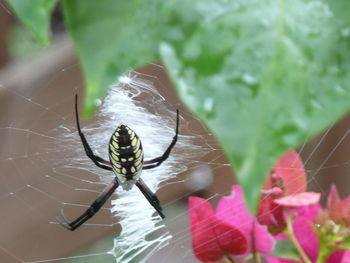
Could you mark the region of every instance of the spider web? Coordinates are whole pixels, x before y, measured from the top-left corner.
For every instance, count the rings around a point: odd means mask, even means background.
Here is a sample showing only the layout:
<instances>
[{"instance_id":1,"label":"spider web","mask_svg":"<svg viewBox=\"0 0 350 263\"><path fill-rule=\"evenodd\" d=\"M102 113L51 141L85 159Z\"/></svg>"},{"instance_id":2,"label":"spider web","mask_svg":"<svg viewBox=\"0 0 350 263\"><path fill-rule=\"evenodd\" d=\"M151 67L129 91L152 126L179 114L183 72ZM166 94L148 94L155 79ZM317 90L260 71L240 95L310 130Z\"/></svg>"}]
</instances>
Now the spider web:
<instances>
[{"instance_id":1,"label":"spider web","mask_svg":"<svg viewBox=\"0 0 350 263\"><path fill-rule=\"evenodd\" d=\"M216 202L219 197L230 193L231 177L229 172L230 166L224 158L221 150L209 133L192 117L185 110L181 110L180 131L179 139L169 159L156 169L144 171L142 177L149 187L154 191L160 189L160 198L173 189L185 188L180 195L162 203L167 217L163 222L136 187L130 191L117 190L112 197L111 206L105 206L102 210L75 232L69 232L57 224L55 217L63 206L68 218L73 219L82 213L113 178L113 173L97 168L86 156L75 127L74 112L73 108L75 89L48 104L42 101L43 86L39 91L14 90L3 87L1 91L11 98L14 109L5 104L3 111L13 116L1 118L0 135L3 139L0 162L1 166L1 230L0 257L2 262L52 262L56 261L75 262L86 262L86 260L120 262L196 262L192 254L186 208L169 209L177 202L186 201L187 196L207 187L215 175L217 183L206 192L207 198ZM100 107L93 119L88 122L82 121L83 130L95 153L107 159L107 147L109 138L117 125L124 123L133 128L142 140L147 160L161 155L169 144L174 134L175 122L175 109L179 107L178 103L171 103L156 90L154 85L164 89L161 78L138 72L132 72L121 78L113 87L103 102L97 101ZM328 129L323 135L300 148L299 152L304 158L311 186L325 197L328 191L327 187L322 186L321 172L328 174L327 179L337 180L334 174L340 169L348 187L349 180L345 172L349 167L349 158L338 156L347 149L349 129L340 126L337 130ZM113 236L108 246L96 247L95 251L71 256L61 252L69 250L64 244L91 244L90 237L103 236L107 232ZM157 69L164 74L164 69L158 65L152 65ZM336 156L336 164L332 164L332 159Z\"/></svg>"},{"instance_id":2,"label":"spider web","mask_svg":"<svg viewBox=\"0 0 350 263\"><path fill-rule=\"evenodd\" d=\"M0 207L2 211L1 216L2 240L0 248L8 262L47 262L68 259L73 262L92 257L100 258L112 258L116 262L145 262L156 251L168 245L172 237L171 224L187 216L183 210L175 216L168 216L163 222L136 187L129 191L118 189L112 197L111 206L103 209L77 231L71 233L57 224L55 217L63 207L68 218L73 219L80 215L114 177L112 173L96 167L86 155L75 127L74 110L74 95L78 92L78 88L71 88L68 94L58 95L49 88L57 85L56 80L52 79L47 84L31 91L12 89L2 86L2 91L6 101L12 101L11 105L5 104L3 109L13 116L1 120L0 135L3 140L0 162L2 166ZM139 72L132 72L126 76L122 76L112 88L104 101L95 101L101 106L90 122L82 121L82 129L95 153L107 159L108 141L116 126L125 123L138 134L142 141L146 159L151 159L161 155L170 143L175 131L177 103L170 103L154 88L155 83L161 89L165 89L159 78ZM165 211L177 201L185 200L188 194L203 189L211 183L212 171L205 159L205 155L209 156L214 169L226 165L218 160L220 156L210 157L210 153L215 153L218 149L211 136L200 123L184 110L180 109L180 132L178 141L170 156L159 168L143 171L142 178L153 191L160 189L160 199L167 192L177 191L184 184L187 190L181 190L181 195L162 204ZM68 250L65 239L73 239L69 244L84 244L89 237L89 231L92 237L108 232L115 237L103 251L99 247L95 252L73 256L63 256L59 249ZM20 235L30 236L29 240L36 239L31 243L19 242L25 238L17 236L16 229ZM63 68L59 74L65 74L77 67L73 66ZM53 102L46 102L42 92L54 97ZM154 65L150 68L157 69L165 74L162 66ZM21 251L20 247L34 246L30 251ZM24 220L28 231L21 228ZM43 248L38 253L34 247Z\"/></svg>"},{"instance_id":3,"label":"spider web","mask_svg":"<svg viewBox=\"0 0 350 263\"><path fill-rule=\"evenodd\" d=\"M96 117L97 121L84 129L97 154L108 160L106 143L115 129L117 123L124 123L131 127L140 137L142 141L146 159L152 159L162 155L174 135L175 119L175 109L169 110L166 106L165 100L153 87L152 83L146 80L146 76L136 72L132 72L127 76L122 76L111 90L102 104ZM142 196L135 186L131 191L124 191L120 188L116 192L118 197L113 199L111 211L120 218L118 222L122 229L120 235L114 241L113 249L108 252L116 258L116 262L140 262L139 256L144 260L146 255L151 255L153 250L166 245L171 237L164 224L159 216L153 216L154 210ZM155 169L143 171L143 178L152 191L157 190L160 183L189 169L189 161L202 153L202 147L196 144L197 136L180 134L176 147L168 159L162 165L161 169ZM108 184L111 180L111 173L91 166L91 160L87 160L83 149L74 129L64 125L59 127L62 131L64 143L70 146L64 148L65 161L54 166L63 168L54 171L65 173L66 169L81 169L87 172L92 172L98 176L98 182ZM71 160L68 164L65 160ZM146 238L152 234L152 238ZM49 148L54 149L55 146Z\"/></svg>"},{"instance_id":4,"label":"spider web","mask_svg":"<svg viewBox=\"0 0 350 263\"><path fill-rule=\"evenodd\" d=\"M167 218L162 221L136 187L130 191L119 189L99 212L76 231L70 232L58 225L55 218L63 207L67 217L72 220L82 213L113 178L113 173L98 168L86 156L76 130L74 116L74 95L82 90L81 80L76 79L63 88L61 78L77 79L72 77L79 73L75 63L55 72L50 79L39 85L13 89L3 84L0 89L0 104L2 112L0 116L0 211L0 262L19 263L50 262L197 262L192 253L186 201L189 195L198 193L215 203L222 196L229 194L233 179L230 166L216 141L200 122L184 109L169 91L164 68L156 64L137 72L133 72L119 78L104 101L96 101L100 108L91 120L81 121L82 129L95 153L107 159L108 140L117 125L124 123L136 131L142 140L146 160L162 155L174 135L176 109L180 108L180 132L179 139L170 156L160 167L142 172L142 179L159 196ZM345 120L304 145L298 150L303 158L308 174L309 189L321 192L323 199L327 196L330 183L339 183L342 196L349 193L350 131L347 118ZM102 243L96 241L110 236L109 241ZM80 250L89 246L90 250Z\"/></svg>"}]
</instances>

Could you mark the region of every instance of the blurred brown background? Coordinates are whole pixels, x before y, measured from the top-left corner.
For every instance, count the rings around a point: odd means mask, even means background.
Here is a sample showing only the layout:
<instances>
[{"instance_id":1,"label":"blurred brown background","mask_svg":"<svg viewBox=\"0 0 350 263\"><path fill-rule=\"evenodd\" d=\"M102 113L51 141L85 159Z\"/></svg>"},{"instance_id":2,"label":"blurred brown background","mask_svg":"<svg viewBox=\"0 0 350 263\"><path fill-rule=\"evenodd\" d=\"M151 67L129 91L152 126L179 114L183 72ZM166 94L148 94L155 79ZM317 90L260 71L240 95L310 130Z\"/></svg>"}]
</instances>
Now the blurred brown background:
<instances>
[{"instance_id":1,"label":"blurred brown background","mask_svg":"<svg viewBox=\"0 0 350 263\"><path fill-rule=\"evenodd\" d=\"M50 175L52 168L41 156L51 153L41 152L38 146L45 138L40 135L55 134L51 130L63 123L74 126L72 112L73 95L77 92L83 95L84 87L81 71L69 38L65 33L58 9L53 18L53 45L48 48L38 47L32 41L29 34L22 30L15 18L4 2L0 0L0 161L0 262L37 262L59 258L66 262L92 262L113 262L113 257L103 253L111 248L111 238L120 231L116 219L112 218L108 209L103 210L92 220L106 226L87 227L72 233L54 224L50 224L58 214L62 202L78 204L88 204L96 198L96 193L74 191L69 187L56 183L52 180L45 180L45 175ZM309 142L300 149L309 174L309 189L321 192L324 199L331 183L336 183L342 196L349 194L350 178L349 169L350 139L348 135L350 119L346 117L330 130ZM173 235L189 227L186 212L186 197L194 191L188 184L190 174L181 174L175 181L180 182L162 188L158 193L162 203L166 204L166 212L170 217L185 213L167 226ZM201 162L209 162L213 173L213 181L211 185L197 193L206 197L213 197L213 204L217 201L216 194L228 194L234 180L229 167L222 151L218 149L210 152ZM148 262L196 262L192 255L181 258L180 256L190 251L190 239L188 234L175 238L174 242L151 258ZM162 67L151 65L138 70L156 77L155 85L171 105L180 103ZM215 141L203 127L199 121L194 118L182 107L183 116L190 124L193 131L207 135L203 144L209 142L217 148ZM62 258L80 254L83 255L97 253L102 255L66 260ZM82 186L83 182L72 182L75 188L91 187L98 192L102 189L97 186ZM80 213L68 209L67 213L71 215ZM57 154L56 158L64 158ZM208 181L211 173L205 170L209 174Z\"/></svg>"}]
</instances>

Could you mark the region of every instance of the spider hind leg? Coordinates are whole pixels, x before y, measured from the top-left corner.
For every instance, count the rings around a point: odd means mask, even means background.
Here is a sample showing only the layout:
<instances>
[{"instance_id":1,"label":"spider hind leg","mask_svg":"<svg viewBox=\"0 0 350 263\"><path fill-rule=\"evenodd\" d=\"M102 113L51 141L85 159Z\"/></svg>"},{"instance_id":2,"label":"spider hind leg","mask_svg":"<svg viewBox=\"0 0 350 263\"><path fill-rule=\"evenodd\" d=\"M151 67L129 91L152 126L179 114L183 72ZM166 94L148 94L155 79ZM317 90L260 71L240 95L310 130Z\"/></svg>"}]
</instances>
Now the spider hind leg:
<instances>
[{"instance_id":1,"label":"spider hind leg","mask_svg":"<svg viewBox=\"0 0 350 263\"><path fill-rule=\"evenodd\" d=\"M57 216L56 215L56 219L60 225L61 225L67 229L72 231L76 228L73 229L73 227L69 221L66 217L64 213L64 209L62 207L61 210L61 215L62 219L61 219Z\"/></svg>"},{"instance_id":2,"label":"spider hind leg","mask_svg":"<svg viewBox=\"0 0 350 263\"><path fill-rule=\"evenodd\" d=\"M97 198L83 214L76 219L74 221L70 222L69 221L64 214L64 211L62 207L61 211L61 215L63 219L63 220L57 217L56 218L61 225L67 229L73 231L83 224L89 219L95 215L102 207L104 204L110 197L119 185L118 181L117 180L113 180L102 192Z\"/></svg>"},{"instance_id":3,"label":"spider hind leg","mask_svg":"<svg viewBox=\"0 0 350 263\"><path fill-rule=\"evenodd\" d=\"M158 198L148 187L143 181L142 179L139 179L136 184L136 185L142 193L146 198L150 204L151 204L161 217L163 220L165 217L165 216L162 211L163 210L160 204L160 202Z\"/></svg>"}]
</instances>

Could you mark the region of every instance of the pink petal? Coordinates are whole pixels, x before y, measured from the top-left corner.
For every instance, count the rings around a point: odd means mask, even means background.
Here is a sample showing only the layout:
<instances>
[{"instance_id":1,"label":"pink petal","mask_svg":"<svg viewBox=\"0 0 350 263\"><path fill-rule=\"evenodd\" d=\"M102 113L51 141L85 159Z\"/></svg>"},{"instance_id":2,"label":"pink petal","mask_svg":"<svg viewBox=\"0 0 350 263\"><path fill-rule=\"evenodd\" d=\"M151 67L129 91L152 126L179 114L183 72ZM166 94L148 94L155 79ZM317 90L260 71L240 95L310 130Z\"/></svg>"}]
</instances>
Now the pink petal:
<instances>
[{"instance_id":1,"label":"pink petal","mask_svg":"<svg viewBox=\"0 0 350 263\"><path fill-rule=\"evenodd\" d=\"M242 193L240 185L232 185L232 192L231 196L227 197L222 197L219 202L216 209L216 217L229 224L230 225L238 227L244 234L247 240L248 245L247 254L251 252L251 236L253 224L253 217L249 213L246 207L244 202Z\"/></svg>"},{"instance_id":2,"label":"pink petal","mask_svg":"<svg viewBox=\"0 0 350 263\"><path fill-rule=\"evenodd\" d=\"M306 254L311 260L313 262L315 262L318 255L319 249L319 241L317 235L311 226L314 219L319 211L321 211L321 206L318 204L315 205L299 207L295 208L294 211L298 216L293 223L293 228L294 234L297 240ZM293 263L296 261L284 259L279 259L272 257L270 257L266 260L270 263ZM289 239L285 234L279 234L274 237L277 239Z\"/></svg>"},{"instance_id":3,"label":"pink petal","mask_svg":"<svg viewBox=\"0 0 350 263\"><path fill-rule=\"evenodd\" d=\"M255 250L260 253L265 254L271 254L274 247L275 241L273 237L268 231L266 226L264 226L260 225L255 219L254 224L254 233L253 231L254 238L254 242Z\"/></svg>"},{"instance_id":4,"label":"pink petal","mask_svg":"<svg viewBox=\"0 0 350 263\"><path fill-rule=\"evenodd\" d=\"M280 198L274 200L274 202L280 205L284 206L293 207L306 206L316 204L319 202L321 196L320 193L310 192L306 192L297 194L294 195L290 195Z\"/></svg>"},{"instance_id":5,"label":"pink petal","mask_svg":"<svg viewBox=\"0 0 350 263\"><path fill-rule=\"evenodd\" d=\"M317 258L319 250L319 241L317 235L311 226L313 221L315 218L318 212L322 210L321 206L317 203L316 205L304 206L294 209L298 215L296 219L294 220L293 224L293 228L294 234L297 240L306 254L312 262L315 262ZM267 257L266 259L268 263L298 263L295 261L291 260L272 257ZM276 239L287 239L287 236L284 234L280 234L276 236ZM328 263L335 263L337 262L327 262ZM344 263L346 262L339 262L336 263Z\"/></svg>"},{"instance_id":6,"label":"pink petal","mask_svg":"<svg viewBox=\"0 0 350 263\"><path fill-rule=\"evenodd\" d=\"M195 256L201 261L205 262L208 261L217 261L221 259L224 255L222 250L216 239L216 234L214 230L214 219L213 210L210 204L207 200L201 198L195 197L189 197L189 209L190 225L192 237L192 245Z\"/></svg>"},{"instance_id":7,"label":"pink petal","mask_svg":"<svg viewBox=\"0 0 350 263\"><path fill-rule=\"evenodd\" d=\"M334 252L328 258L325 263L350 263L350 251L343 250L339 250Z\"/></svg>"},{"instance_id":8,"label":"pink petal","mask_svg":"<svg viewBox=\"0 0 350 263\"><path fill-rule=\"evenodd\" d=\"M341 263L350 263L350 250L345 250L347 251L344 251ZM334 263L336 262L331 262Z\"/></svg>"},{"instance_id":9,"label":"pink petal","mask_svg":"<svg viewBox=\"0 0 350 263\"><path fill-rule=\"evenodd\" d=\"M260 224L267 225L267 226L275 224L274 223L274 216L272 213L273 210L272 207L274 204L272 199L268 195L266 196L263 195L260 201L258 210L257 214L257 218Z\"/></svg>"},{"instance_id":10,"label":"pink petal","mask_svg":"<svg viewBox=\"0 0 350 263\"><path fill-rule=\"evenodd\" d=\"M244 234L247 240L248 244L248 249L246 254L250 253L253 246L253 241L252 237L254 234L254 246L258 252L265 254L271 253L274 244L274 240L272 236L268 233L267 229L256 222L255 221L254 217L250 215L244 201L243 194L240 185L233 185L232 190L231 196L227 197L222 197L220 200L216 210L216 217L231 225L236 227L240 229Z\"/></svg>"},{"instance_id":11,"label":"pink petal","mask_svg":"<svg viewBox=\"0 0 350 263\"><path fill-rule=\"evenodd\" d=\"M337 190L336 186L333 184L332 184L330 192L327 199L327 206L329 213L330 216L333 221L339 224L342 218L342 211L343 213L342 203Z\"/></svg>"},{"instance_id":12,"label":"pink petal","mask_svg":"<svg viewBox=\"0 0 350 263\"><path fill-rule=\"evenodd\" d=\"M259 209L257 215L258 222L264 225L268 226L268 231L274 235L275 235L279 233L284 230L286 226L284 214L283 207L274 202L274 198L273 200L270 196L264 196L261 200L259 205Z\"/></svg>"},{"instance_id":13,"label":"pink petal","mask_svg":"<svg viewBox=\"0 0 350 263\"><path fill-rule=\"evenodd\" d=\"M347 197L343 200L342 201L343 205L347 207L349 207L350 205L350 196Z\"/></svg>"},{"instance_id":14,"label":"pink petal","mask_svg":"<svg viewBox=\"0 0 350 263\"><path fill-rule=\"evenodd\" d=\"M215 218L214 217L213 223L214 229L216 236L217 241L224 252L228 252L230 254L237 255L241 255L246 253L248 245L247 240L243 233L235 227L228 224L219 219Z\"/></svg>"},{"instance_id":15,"label":"pink petal","mask_svg":"<svg viewBox=\"0 0 350 263\"><path fill-rule=\"evenodd\" d=\"M306 191L306 175L303 163L298 154L295 150L291 150L279 159L272 169L274 173L281 177L284 182L285 190L285 195L301 193ZM269 189L273 188L271 175L270 175L264 185L264 189Z\"/></svg>"},{"instance_id":16,"label":"pink petal","mask_svg":"<svg viewBox=\"0 0 350 263\"><path fill-rule=\"evenodd\" d=\"M311 226L313 220L309 220L312 219L317 216L316 215L320 205L313 205L315 206L302 207L298 209L300 212L298 217L294 220L293 224L293 228L294 234L300 245L303 249L312 262L316 261L317 255L318 257L319 245L318 237L317 235Z\"/></svg>"},{"instance_id":17,"label":"pink petal","mask_svg":"<svg viewBox=\"0 0 350 263\"><path fill-rule=\"evenodd\" d=\"M265 257L265 260L269 263L297 263L297 262L292 260L280 258L270 257Z\"/></svg>"},{"instance_id":18,"label":"pink petal","mask_svg":"<svg viewBox=\"0 0 350 263\"><path fill-rule=\"evenodd\" d=\"M350 196L348 196L348 197L343 200L342 199L343 213L343 217L348 227L350 227Z\"/></svg>"},{"instance_id":19,"label":"pink petal","mask_svg":"<svg viewBox=\"0 0 350 263\"><path fill-rule=\"evenodd\" d=\"M268 195L279 196L283 194L283 190L280 188L278 187L274 187L270 189L262 190L262 192L264 195Z\"/></svg>"},{"instance_id":20,"label":"pink petal","mask_svg":"<svg viewBox=\"0 0 350 263\"><path fill-rule=\"evenodd\" d=\"M343 200L341 200L336 187L335 185L332 185L331 188L327 201L327 206L329 213L330 216L333 221L337 223L341 223L343 220L349 227L350 225L350 197L348 197Z\"/></svg>"},{"instance_id":21,"label":"pink petal","mask_svg":"<svg viewBox=\"0 0 350 263\"><path fill-rule=\"evenodd\" d=\"M246 252L247 248L247 242L243 233L236 228L218 219L214 216L212 207L208 201L204 199L196 197L189 197L189 211L193 250L196 257L200 260L204 262L217 261L221 259L227 251L229 254L242 254Z\"/></svg>"},{"instance_id":22,"label":"pink petal","mask_svg":"<svg viewBox=\"0 0 350 263\"><path fill-rule=\"evenodd\" d=\"M305 192L306 188L306 177L303 163L296 151L292 150L280 158L274 166L271 173L266 180L262 191L270 191L277 186L272 184L274 180L282 180L283 191L284 195L296 194ZM276 234L284 230L285 226L285 223L283 215L283 208L277 205L274 201L277 191L272 194L264 195L263 194L259 204L257 216L259 223L268 226L271 233Z\"/></svg>"},{"instance_id":23,"label":"pink petal","mask_svg":"<svg viewBox=\"0 0 350 263\"><path fill-rule=\"evenodd\" d=\"M332 220L337 223L341 223L343 220L349 227L350 225L350 197L348 197L343 200L341 200L336 187L335 185L332 185L331 188L327 201L327 206L329 214Z\"/></svg>"},{"instance_id":24,"label":"pink petal","mask_svg":"<svg viewBox=\"0 0 350 263\"><path fill-rule=\"evenodd\" d=\"M318 213L322 211L322 208L320 204L314 204L316 205L312 205L299 207L296 208L297 214L301 217L302 217L311 222L314 222Z\"/></svg>"},{"instance_id":25,"label":"pink petal","mask_svg":"<svg viewBox=\"0 0 350 263\"><path fill-rule=\"evenodd\" d=\"M226 197L222 197L219 202L216 209L216 217L232 225L238 226L247 233L250 233L253 226L253 216L250 215L243 199L243 196L241 188L239 185L232 185L232 191L231 196Z\"/></svg>"}]
</instances>

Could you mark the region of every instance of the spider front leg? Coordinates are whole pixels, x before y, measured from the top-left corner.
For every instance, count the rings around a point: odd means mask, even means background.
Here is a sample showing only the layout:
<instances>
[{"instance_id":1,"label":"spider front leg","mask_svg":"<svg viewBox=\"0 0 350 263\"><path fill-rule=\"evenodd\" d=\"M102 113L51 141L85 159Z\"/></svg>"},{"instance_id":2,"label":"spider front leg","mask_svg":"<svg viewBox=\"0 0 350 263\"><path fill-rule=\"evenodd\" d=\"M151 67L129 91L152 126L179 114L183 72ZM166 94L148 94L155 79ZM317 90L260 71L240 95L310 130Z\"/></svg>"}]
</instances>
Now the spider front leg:
<instances>
[{"instance_id":1,"label":"spider front leg","mask_svg":"<svg viewBox=\"0 0 350 263\"><path fill-rule=\"evenodd\" d=\"M56 218L60 224L69 230L73 231L76 229L96 214L110 197L119 185L119 184L115 178L111 184L106 187L103 191L91 205L83 214L73 221L71 222L65 217L63 208L61 209L61 213L63 220L57 217Z\"/></svg>"},{"instance_id":2,"label":"spider front leg","mask_svg":"<svg viewBox=\"0 0 350 263\"><path fill-rule=\"evenodd\" d=\"M84 134L81 130L80 126L78 110L78 96L76 93L75 98L75 109L76 123L78 131L78 133L81 139L86 154L97 166L106 170L112 170L110 162L94 154L86 139Z\"/></svg>"},{"instance_id":3,"label":"spider front leg","mask_svg":"<svg viewBox=\"0 0 350 263\"><path fill-rule=\"evenodd\" d=\"M175 134L171 143L163 154L162 156L149 160L144 162L145 166L144 165L143 170L151 169L156 167L158 166L168 158L172 149L175 145L177 141L178 136L179 120L179 111L178 109L176 110L177 114L176 123Z\"/></svg>"},{"instance_id":4,"label":"spider front leg","mask_svg":"<svg viewBox=\"0 0 350 263\"><path fill-rule=\"evenodd\" d=\"M163 217L164 220L165 216L162 211L162 206L161 208L160 202L158 198L148 187L144 182L142 179L139 179L136 184L136 185L140 190L149 202L155 209L161 217L162 219Z\"/></svg>"}]
</instances>

